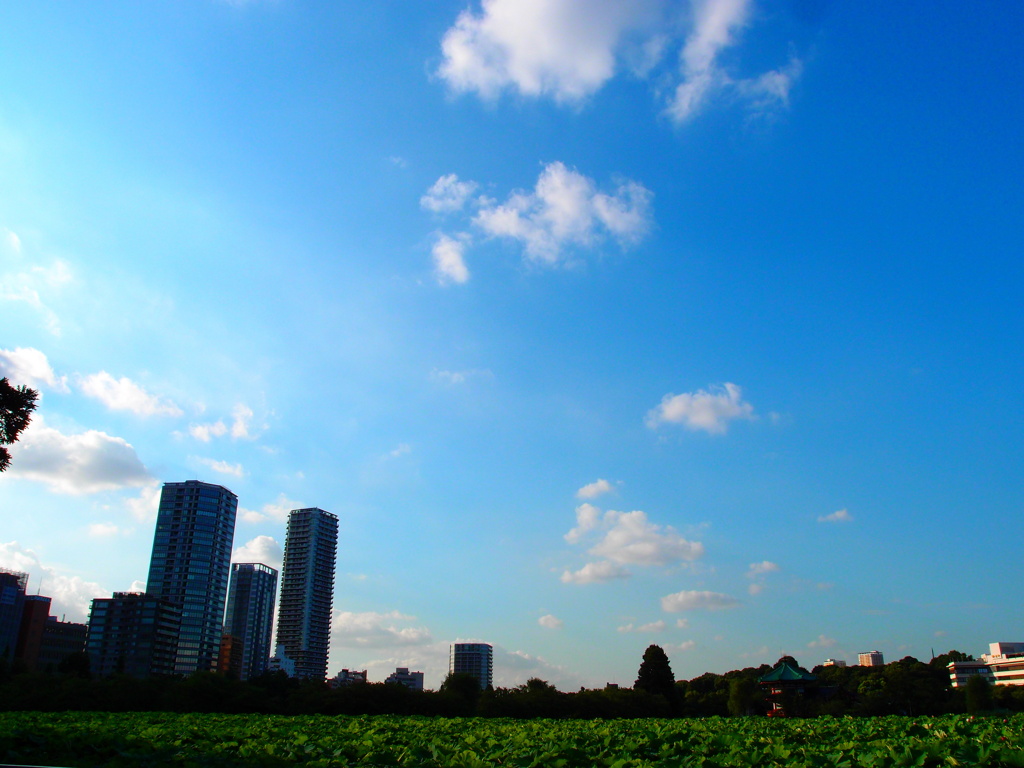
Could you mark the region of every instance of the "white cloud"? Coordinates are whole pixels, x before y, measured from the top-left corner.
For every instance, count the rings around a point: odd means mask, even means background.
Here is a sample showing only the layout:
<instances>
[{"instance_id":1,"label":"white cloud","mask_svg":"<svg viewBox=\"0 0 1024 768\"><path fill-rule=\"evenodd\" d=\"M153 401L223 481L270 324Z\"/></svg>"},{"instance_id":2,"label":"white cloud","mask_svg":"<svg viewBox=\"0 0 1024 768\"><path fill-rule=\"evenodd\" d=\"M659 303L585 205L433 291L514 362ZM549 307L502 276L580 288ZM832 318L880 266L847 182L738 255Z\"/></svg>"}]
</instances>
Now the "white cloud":
<instances>
[{"instance_id":1,"label":"white cloud","mask_svg":"<svg viewBox=\"0 0 1024 768\"><path fill-rule=\"evenodd\" d=\"M7 377L13 385L24 385L38 389L44 385L59 392L68 392L67 377L57 377L43 352L34 348L18 348L12 350L0 349L0 377Z\"/></svg>"},{"instance_id":2,"label":"white cloud","mask_svg":"<svg viewBox=\"0 0 1024 768\"><path fill-rule=\"evenodd\" d=\"M696 647L696 641L692 640L688 640L678 644L671 644L666 646L666 650L685 652L692 650Z\"/></svg>"},{"instance_id":3,"label":"white cloud","mask_svg":"<svg viewBox=\"0 0 1024 768\"><path fill-rule=\"evenodd\" d=\"M631 623L626 625L617 627L617 631L624 633L654 633L663 632L667 627L666 621L659 620L636 626Z\"/></svg>"},{"instance_id":4,"label":"white cloud","mask_svg":"<svg viewBox=\"0 0 1024 768\"><path fill-rule=\"evenodd\" d=\"M790 92L795 82L802 75L803 65L799 59L793 57L784 67L764 73L758 77L738 82L737 87L741 94L748 98L753 111L761 113L772 113L780 107L788 107Z\"/></svg>"},{"instance_id":5,"label":"white cloud","mask_svg":"<svg viewBox=\"0 0 1024 768\"><path fill-rule=\"evenodd\" d=\"M769 573L779 572L780 568L776 563L768 561L761 561L763 562L750 564L747 574L747 578L752 578Z\"/></svg>"},{"instance_id":6,"label":"white cloud","mask_svg":"<svg viewBox=\"0 0 1024 768\"><path fill-rule=\"evenodd\" d=\"M241 546L234 549L231 556L231 561L235 563L261 563L280 571L283 560L283 550L280 544L272 537L265 535L261 535L252 539Z\"/></svg>"},{"instance_id":7,"label":"white cloud","mask_svg":"<svg viewBox=\"0 0 1024 768\"><path fill-rule=\"evenodd\" d=\"M551 98L560 103L578 104L595 93L620 72L671 86L666 113L678 124L690 119L718 93L730 93L749 102L756 111L787 105L790 85L800 74L799 62L795 58L785 67L748 78L733 78L719 62L722 52L738 43L738 35L751 17L752 0L692 0L688 4L657 0L635 0L629 3L612 0L483 0L479 11L463 10L441 40L442 61L436 73L454 93L475 93L488 101L508 90L526 97ZM668 50L679 48L678 66L671 73L658 68Z\"/></svg>"},{"instance_id":8,"label":"white cloud","mask_svg":"<svg viewBox=\"0 0 1024 768\"><path fill-rule=\"evenodd\" d=\"M99 538L106 538L118 535L122 530L114 523L107 522L105 523L93 523L88 526L87 532L90 537Z\"/></svg>"},{"instance_id":9,"label":"white cloud","mask_svg":"<svg viewBox=\"0 0 1024 768\"><path fill-rule=\"evenodd\" d=\"M342 647L364 647L387 648L409 645L426 645L432 642L431 634L426 627L400 626L417 620L414 616L404 615L397 611L392 611L387 613L367 612L358 613L350 612L340 612L335 614L331 626L332 643Z\"/></svg>"},{"instance_id":10,"label":"white cloud","mask_svg":"<svg viewBox=\"0 0 1024 768\"><path fill-rule=\"evenodd\" d=\"M748 586L747 591L751 596L755 596L759 594L764 591L765 587L764 583L753 583Z\"/></svg>"},{"instance_id":11,"label":"white cloud","mask_svg":"<svg viewBox=\"0 0 1024 768\"><path fill-rule=\"evenodd\" d=\"M162 399L147 392L140 386L126 377L116 379L104 370L82 378L78 384L85 395L97 399L110 409L127 411L144 416L160 415L178 417L183 414L182 410L171 401Z\"/></svg>"},{"instance_id":12,"label":"white cloud","mask_svg":"<svg viewBox=\"0 0 1024 768\"><path fill-rule=\"evenodd\" d=\"M489 379L493 378L493 372L488 369L470 369L458 371L441 370L436 368L431 371L430 378L431 380L447 386L453 386L465 384L474 379Z\"/></svg>"},{"instance_id":13,"label":"white cloud","mask_svg":"<svg viewBox=\"0 0 1024 768\"><path fill-rule=\"evenodd\" d=\"M472 222L489 236L513 239L520 243L529 259L543 264L554 265L563 259L566 250L574 246L591 247L607 233L625 247L639 242L651 227L650 204L652 193L637 181L623 180L612 195L598 192L594 181L559 162L552 162L544 167L532 192L515 192L501 205L489 200L482 203Z\"/></svg>"},{"instance_id":14,"label":"white cloud","mask_svg":"<svg viewBox=\"0 0 1024 768\"><path fill-rule=\"evenodd\" d=\"M259 511L238 507L238 517L249 523L257 523L269 520L282 523L287 521L289 514L292 510L304 508L302 504L289 499L282 492L276 501L267 503Z\"/></svg>"},{"instance_id":15,"label":"white cloud","mask_svg":"<svg viewBox=\"0 0 1024 768\"><path fill-rule=\"evenodd\" d=\"M592 499L614 490L613 486L606 480L602 479L596 481L588 484L580 488L576 493L577 498L584 499Z\"/></svg>"},{"instance_id":16,"label":"white cloud","mask_svg":"<svg viewBox=\"0 0 1024 768\"><path fill-rule=\"evenodd\" d=\"M605 536L589 552L617 563L649 566L654 565L664 566L680 561L690 561L700 558L704 552L703 545L698 542L691 542L683 538L670 526L663 527L649 522L643 511L619 512L608 510L601 524L607 528Z\"/></svg>"},{"instance_id":17,"label":"white cloud","mask_svg":"<svg viewBox=\"0 0 1024 768\"><path fill-rule=\"evenodd\" d=\"M202 442L209 442L216 437L222 437L230 433L232 439L243 439L252 440L258 437L251 432L251 420L254 412L246 405L239 403L234 408L232 412L233 418L230 429L222 418L217 421L199 424L191 424L188 429L190 436Z\"/></svg>"},{"instance_id":18,"label":"white cloud","mask_svg":"<svg viewBox=\"0 0 1024 768\"><path fill-rule=\"evenodd\" d=\"M42 417L37 417L11 450L12 466L6 473L10 476L46 483L54 492L77 495L124 488L150 485L153 480L131 445L123 439L93 430L75 435L66 435L55 429L45 426Z\"/></svg>"},{"instance_id":19,"label":"white cloud","mask_svg":"<svg viewBox=\"0 0 1024 768\"><path fill-rule=\"evenodd\" d=\"M446 285L450 283L463 284L469 281L470 274L464 260L464 254L468 239L464 236L453 238L441 233L437 238L432 248L432 255L436 277L440 285Z\"/></svg>"},{"instance_id":20,"label":"white cloud","mask_svg":"<svg viewBox=\"0 0 1024 768\"><path fill-rule=\"evenodd\" d=\"M808 648L830 648L837 645L837 640L833 638L830 638L823 634L820 634L817 639L808 643Z\"/></svg>"},{"instance_id":21,"label":"white cloud","mask_svg":"<svg viewBox=\"0 0 1024 768\"><path fill-rule=\"evenodd\" d=\"M549 629L559 629L564 626L564 622L560 619L551 614L547 614L538 619L538 624L542 627Z\"/></svg>"},{"instance_id":22,"label":"white cloud","mask_svg":"<svg viewBox=\"0 0 1024 768\"><path fill-rule=\"evenodd\" d=\"M20 238L16 233L8 229L4 228L4 241L9 249L16 255L20 255L22 247Z\"/></svg>"},{"instance_id":23,"label":"white cloud","mask_svg":"<svg viewBox=\"0 0 1024 768\"><path fill-rule=\"evenodd\" d=\"M25 271L0 275L0 301L15 301L24 302L35 309L42 315L48 331L58 337L61 333L61 326L59 317L43 299L43 294L53 294L56 299L60 299L60 288L72 280L70 269L65 261L55 260L50 267L34 266Z\"/></svg>"},{"instance_id":24,"label":"white cloud","mask_svg":"<svg viewBox=\"0 0 1024 768\"><path fill-rule=\"evenodd\" d=\"M735 32L745 24L749 12L750 0L695 0L693 4L694 25L680 54L680 72L682 80L677 86L668 106L668 112L674 121L682 122L688 119L701 107L712 92L728 85L730 81L727 75L717 67L716 60L721 50L733 44Z\"/></svg>"},{"instance_id":25,"label":"white cloud","mask_svg":"<svg viewBox=\"0 0 1024 768\"><path fill-rule=\"evenodd\" d=\"M675 625L677 628L684 629L689 627L689 620L684 618L677 618Z\"/></svg>"},{"instance_id":26,"label":"white cloud","mask_svg":"<svg viewBox=\"0 0 1024 768\"><path fill-rule=\"evenodd\" d=\"M754 420L753 406L743 400L740 386L727 382L723 387L711 387L707 390L699 390L695 392L676 395L670 393L664 396L660 404L649 412L646 418L646 425L653 429L664 423L682 424L691 430L703 430L711 434L725 434L730 421L741 419Z\"/></svg>"},{"instance_id":27,"label":"white cloud","mask_svg":"<svg viewBox=\"0 0 1024 768\"><path fill-rule=\"evenodd\" d=\"M232 437L236 439L254 439L254 437L250 432L250 422L253 416L253 411L247 406L243 404L237 404L233 410L233 420L231 430Z\"/></svg>"},{"instance_id":28,"label":"white cloud","mask_svg":"<svg viewBox=\"0 0 1024 768\"><path fill-rule=\"evenodd\" d=\"M616 579L629 578L631 574L622 567L610 562L599 562L589 563L579 570L574 572L567 570L563 572L561 579L562 583L580 584L599 583Z\"/></svg>"},{"instance_id":29,"label":"white cloud","mask_svg":"<svg viewBox=\"0 0 1024 768\"><path fill-rule=\"evenodd\" d=\"M213 437L219 437L227 434L227 428L223 421L203 424L194 424L189 426L189 433L196 439L202 442L210 442Z\"/></svg>"},{"instance_id":30,"label":"white cloud","mask_svg":"<svg viewBox=\"0 0 1024 768\"><path fill-rule=\"evenodd\" d=\"M0 566L12 570L28 573L30 577L29 586L30 590L52 598L50 611L52 615L71 621L82 623L86 622L92 598L110 596L111 592L96 583L86 581L76 575L70 575L57 569L43 565L35 551L24 547L16 541L4 543L0 542Z\"/></svg>"},{"instance_id":31,"label":"white cloud","mask_svg":"<svg viewBox=\"0 0 1024 768\"><path fill-rule=\"evenodd\" d=\"M654 12L660 3L652 0L635 0L629 3L600 0L483 0L481 14L465 9L445 34L441 45L444 58L438 73L455 92L475 92L490 100L507 87L527 96L549 96L561 102L579 101L600 89L615 74L617 53L632 31L652 24L657 18Z\"/></svg>"},{"instance_id":32,"label":"white cloud","mask_svg":"<svg viewBox=\"0 0 1024 768\"><path fill-rule=\"evenodd\" d=\"M137 496L125 500L125 504L133 517L138 521L144 523L156 521L161 491L159 484L154 480L151 484L143 488Z\"/></svg>"},{"instance_id":33,"label":"white cloud","mask_svg":"<svg viewBox=\"0 0 1024 768\"><path fill-rule=\"evenodd\" d=\"M241 463L231 464L225 461L216 460L209 458L198 457L196 460L201 464L208 467L216 472L239 478L244 477L245 473Z\"/></svg>"},{"instance_id":34,"label":"white cloud","mask_svg":"<svg viewBox=\"0 0 1024 768\"><path fill-rule=\"evenodd\" d=\"M595 529L600 525L601 519L601 510L597 507L587 502L576 507L575 513L576 515L577 525L564 535L564 539L571 544L577 543L589 532Z\"/></svg>"},{"instance_id":35,"label":"white cloud","mask_svg":"<svg viewBox=\"0 0 1024 768\"><path fill-rule=\"evenodd\" d=\"M397 447L389 452L388 456L391 458L397 458L411 453L412 449L408 443L400 443Z\"/></svg>"},{"instance_id":36,"label":"white cloud","mask_svg":"<svg viewBox=\"0 0 1024 768\"><path fill-rule=\"evenodd\" d=\"M837 523L852 522L854 518L845 508L832 513L818 517L818 522Z\"/></svg>"},{"instance_id":37,"label":"white cloud","mask_svg":"<svg viewBox=\"0 0 1024 768\"><path fill-rule=\"evenodd\" d=\"M448 213L460 210L465 206L466 202L478 187L477 183L472 181L460 181L455 173L451 173L440 177L420 200L421 207L436 213Z\"/></svg>"},{"instance_id":38,"label":"white cloud","mask_svg":"<svg viewBox=\"0 0 1024 768\"><path fill-rule=\"evenodd\" d=\"M667 612L677 612L695 610L718 610L731 608L740 604L736 598L725 594L707 591L699 591L685 590L661 598L661 608Z\"/></svg>"}]
</instances>

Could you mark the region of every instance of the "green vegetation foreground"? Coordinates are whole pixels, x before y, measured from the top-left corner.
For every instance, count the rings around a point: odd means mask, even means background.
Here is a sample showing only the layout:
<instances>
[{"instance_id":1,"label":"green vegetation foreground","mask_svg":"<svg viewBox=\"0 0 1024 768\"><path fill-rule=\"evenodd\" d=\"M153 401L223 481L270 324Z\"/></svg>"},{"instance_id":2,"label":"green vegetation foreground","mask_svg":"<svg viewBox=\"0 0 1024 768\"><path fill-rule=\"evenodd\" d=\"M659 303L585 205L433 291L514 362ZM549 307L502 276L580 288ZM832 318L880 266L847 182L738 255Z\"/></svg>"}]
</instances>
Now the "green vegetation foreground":
<instances>
[{"instance_id":1,"label":"green vegetation foreground","mask_svg":"<svg viewBox=\"0 0 1024 768\"><path fill-rule=\"evenodd\" d=\"M756 717L691 720L642 719L603 721L478 719L371 716L358 717L137 713L126 714L11 712L0 714L0 762L71 766L409 766L502 766L642 768L649 766L823 766L881 768L892 766L1024 766L1024 716L975 718L967 716L793 719L781 720Z\"/></svg>"}]
</instances>

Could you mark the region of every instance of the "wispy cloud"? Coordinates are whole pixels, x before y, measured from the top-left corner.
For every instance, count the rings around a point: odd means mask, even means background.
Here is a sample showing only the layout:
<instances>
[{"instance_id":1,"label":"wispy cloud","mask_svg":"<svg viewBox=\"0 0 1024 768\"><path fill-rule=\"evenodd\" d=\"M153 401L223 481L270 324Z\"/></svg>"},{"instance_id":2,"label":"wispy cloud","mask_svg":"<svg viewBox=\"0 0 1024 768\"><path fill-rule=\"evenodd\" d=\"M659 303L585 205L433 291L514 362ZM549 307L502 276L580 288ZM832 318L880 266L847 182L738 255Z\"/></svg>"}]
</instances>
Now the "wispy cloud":
<instances>
[{"instance_id":1,"label":"wispy cloud","mask_svg":"<svg viewBox=\"0 0 1024 768\"><path fill-rule=\"evenodd\" d=\"M708 591L699 591L685 590L661 598L661 608L667 612L677 612L697 610L721 610L736 607L741 603L735 598L726 594Z\"/></svg>"},{"instance_id":2,"label":"wispy cloud","mask_svg":"<svg viewBox=\"0 0 1024 768\"><path fill-rule=\"evenodd\" d=\"M33 348L23 348L19 347L12 350L0 349L0 377L7 377L13 385L24 385L39 389L45 387L56 391L65 393L69 391L66 376L58 377L52 368L45 354L40 350Z\"/></svg>"},{"instance_id":3,"label":"wispy cloud","mask_svg":"<svg viewBox=\"0 0 1024 768\"><path fill-rule=\"evenodd\" d=\"M576 571L564 571L560 578L563 583L580 585L604 582L619 579L629 578L631 574L623 567L607 561L589 563Z\"/></svg>"},{"instance_id":4,"label":"wispy cloud","mask_svg":"<svg viewBox=\"0 0 1024 768\"><path fill-rule=\"evenodd\" d=\"M417 645L425 645L432 642L431 632L424 626L402 626L416 621L416 617L403 614L395 610L384 613L372 612L339 612L333 617L331 629L332 643L344 647L368 647L391 648L396 646Z\"/></svg>"},{"instance_id":5,"label":"wispy cloud","mask_svg":"<svg viewBox=\"0 0 1024 768\"><path fill-rule=\"evenodd\" d=\"M210 442L213 438L222 437L229 434L234 439L254 440L257 436L252 432L251 423L253 415L253 410L244 404L240 403L234 407L232 414L233 418L229 426L222 418L210 423L191 424L188 429L190 436L202 442Z\"/></svg>"},{"instance_id":6,"label":"wispy cloud","mask_svg":"<svg viewBox=\"0 0 1024 768\"><path fill-rule=\"evenodd\" d=\"M460 181L456 174L450 173L440 177L420 199L420 205L425 209L437 213L451 213L462 209L470 197L479 186L475 181Z\"/></svg>"},{"instance_id":7,"label":"wispy cloud","mask_svg":"<svg viewBox=\"0 0 1024 768\"><path fill-rule=\"evenodd\" d=\"M614 490L613 486L606 479L599 479L584 486L577 490L576 494L577 498L584 499L593 499L610 492Z\"/></svg>"},{"instance_id":8,"label":"wispy cloud","mask_svg":"<svg viewBox=\"0 0 1024 768\"><path fill-rule=\"evenodd\" d=\"M303 504L287 498L282 492L275 501L264 504L259 511L238 507L238 517L247 523L258 523L266 521L283 522L287 521L290 511L303 508Z\"/></svg>"},{"instance_id":9,"label":"wispy cloud","mask_svg":"<svg viewBox=\"0 0 1024 768\"><path fill-rule=\"evenodd\" d=\"M825 523L845 523L854 521L854 517L844 508L829 514L820 516L817 518L818 522Z\"/></svg>"},{"instance_id":10,"label":"wispy cloud","mask_svg":"<svg viewBox=\"0 0 1024 768\"><path fill-rule=\"evenodd\" d=\"M617 627L617 631L623 633L659 633L667 630L667 623L663 620L660 620L636 626L632 623L622 626Z\"/></svg>"},{"instance_id":11,"label":"wispy cloud","mask_svg":"<svg viewBox=\"0 0 1024 768\"><path fill-rule=\"evenodd\" d=\"M793 57L788 65L751 77L736 77L720 63L722 52L739 44L741 32L752 20L753 0L692 0L687 3L673 3L662 0L636 0L628 4L610 0L549 0L523 3L519 0L483 0L479 12L471 8L462 11L440 41L443 60L436 73L454 93L474 93L489 101L508 91L530 98L551 98L559 103L579 105L620 73L670 84L666 112L675 123L684 123L709 104L716 95L727 93L749 105L756 112L787 106L790 87L800 74L799 60ZM658 67L671 50L679 50L677 66Z\"/></svg>"},{"instance_id":12,"label":"wispy cloud","mask_svg":"<svg viewBox=\"0 0 1024 768\"><path fill-rule=\"evenodd\" d=\"M564 622L560 619L551 614L547 614L538 619L538 624L542 627L549 629L560 629L564 626Z\"/></svg>"},{"instance_id":13,"label":"wispy cloud","mask_svg":"<svg viewBox=\"0 0 1024 768\"><path fill-rule=\"evenodd\" d=\"M665 394L661 403L647 414L646 423L648 427L654 429L663 424L680 424L693 431L702 430L712 434L726 434L730 421L755 419L753 406L742 398L741 388L733 383L726 383L721 387L711 387L707 390L698 390L692 393L674 394Z\"/></svg>"},{"instance_id":14,"label":"wispy cloud","mask_svg":"<svg viewBox=\"0 0 1024 768\"><path fill-rule=\"evenodd\" d=\"M438 233L431 249L436 277L441 284L468 282L470 274L466 262L466 253L475 240L466 229L473 228L482 238L495 238L517 243L529 263L552 266L568 262L583 250L596 248L610 238L625 250L645 238L652 225L651 206L652 192L638 182L626 179L618 181L612 191L600 191L594 180L560 162L553 162L544 166L532 191L514 191L502 202L483 196L469 199L469 190L477 188L475 182L459 182L454 174L442 177L421 200L421 205L439 213L459 213L462 217L460 230L454 234Z\"/></svg>"},{"instance_id":15,"label":"wispy cloud","mask_svg":"<svg viewBox=\"0 0 1024 768\"><path fill-rule=\"evenodd\" d=\"M143 416L164 416L179 417L184 413L173 401L160 398L145 391L140 385L125 377L117 379L105 371L82 377L78 385L84 394L100 401L109 409L117 411L126 411Z\"/></svg>"},{"instance_id":16,"label":"wispy cloud","mask_svg":"<svg viewBox=\"0 0 1024 768\"><path fill-rule=\"evenodd\" d=\"M197 457L196 461L201 464L220 474L229 475L238 478L244 477L245 473L241 463L232 464L225 461L202 457Z\"/></svg>"}]
</instances>

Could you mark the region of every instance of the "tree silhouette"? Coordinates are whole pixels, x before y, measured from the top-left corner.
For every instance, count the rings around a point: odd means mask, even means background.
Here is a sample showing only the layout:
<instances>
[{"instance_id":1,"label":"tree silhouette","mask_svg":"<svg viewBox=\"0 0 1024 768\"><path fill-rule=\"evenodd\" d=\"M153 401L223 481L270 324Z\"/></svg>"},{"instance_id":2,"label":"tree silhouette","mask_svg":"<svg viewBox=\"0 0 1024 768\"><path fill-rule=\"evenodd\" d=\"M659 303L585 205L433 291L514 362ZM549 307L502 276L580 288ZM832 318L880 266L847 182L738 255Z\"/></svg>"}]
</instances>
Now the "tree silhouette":
<instances>
[{"instance_id":1,"label":"tree silhouette","mask_svg":"<svg viewBox=\"0 0 1024 768\"><path fill-rule=\"evenodd\" d=\"M0 471L4 471L9 467L11 460L10 451L4 446L13 444L18 438L20 434L30 423L32 411L36 408L38 396L36 391L24 385L12 386L6 377L0 379Z\"/></svg>"},{"instance_id":2,"label":"tree silhouette","mask_svg":"<svg viewBox=\"0 0 1024 768\"><path fill-rule=\"evenodd\" d=\"M660 694L666 697L670 702L674 700L675 694L675 681L668 657L660 646L653 644L644 651L643 659L638 671L638 677L634 685L634 689L642 690L652 694Z\"/></svg>"}]
</instances>

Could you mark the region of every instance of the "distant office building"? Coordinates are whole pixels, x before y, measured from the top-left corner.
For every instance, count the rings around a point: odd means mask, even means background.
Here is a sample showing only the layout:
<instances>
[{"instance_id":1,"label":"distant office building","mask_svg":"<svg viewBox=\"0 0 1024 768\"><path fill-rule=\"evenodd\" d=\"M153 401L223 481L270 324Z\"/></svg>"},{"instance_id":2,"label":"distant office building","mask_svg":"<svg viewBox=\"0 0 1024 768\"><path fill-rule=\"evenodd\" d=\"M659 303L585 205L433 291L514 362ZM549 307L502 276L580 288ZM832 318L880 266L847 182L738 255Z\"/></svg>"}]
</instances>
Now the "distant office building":
<instances>
[{"instance_id":1,"label":"distant office building","mask_svg":"<svg viewBox=\"0 0 1024 768\"><path fill-rule=\"evenodd\" d=\"M62 621L53 616L49 616L44 627L38 657L36 663L36 668L41 671L54 670L71 656L75 654L82 653L85 649L87 637L87 624Z\"/></svg>"},{"instance_id":2,"label":"distant office building","mask_svg":"<svg viewBox=\"0 0 1024 768\"><path fill-rule=\"evenodd\" d=\"M326 675L329 645L338 532L338 517L317 507L291 511L288 522L282 571L276 639L284 648L287 657L294 661L296 677L324 680Z\"/></svg>"},{"instance_id":3,"label":"distant office building","mask_svg":"<svg viewBox=\"0 0 1024 768\"><path fill-rule=\"evenodd\" d=\"M404 685L412 690L423 691L423 672L419 671L414 672L410 672L408 668L396 668L396 671L386 678L385 683L398 683Z\"/></svg>"},{"instance_id":4,"label":"distant office building","mask_svg":"<svg viewBox=\"0 0 1024 768\"><path fill-rule=\"evenodd\" d=\"M273 621L273 613L277 587L278 571L261 563L234 563L231 567L230 585L223 632L225 637L233 638L228 644L228 658L221 660L221 667L236 674L238 679L247 680L264 674L268 669ZM222 653L225 647L222 641Z\"/></svg>"},{"instance_id":5,"label":"distant office building","mask_svg":"<svg viewBox=\"0 0 1024 768\"><path fill-rule=\"evenodd\" d=\"M848 663L844 660L840 660L829 658L824 661L822 665L826 667L830 666L841 667L846 667Z\"/></svg>"},{"instance_id":6,"label":"distant office building","mask_svg":"<svg viewBox=\"0 0 1024 768\"><path fill-rule=\"evenodd\" d=\"M330 688L334 688L345 687L357 684L364 684L368 682L367 674L367 670L358 671L354 670L342 669L336 676L329 681Z\"/></svg>"},{"instance_id":7,"label":"distant office building","mask_svg":"<svg viewBox=\"0 0 1024 768\"><path fill-rule=\"evenodd\" d=\"M178 606L181 612L174 672L183 675L216 669L220 648L237 504L236 494L221 486L194 481L165 483L161 494L146 594Z\"/></svg>"},{"instance_id":8,"label":"distant office building","mask_svg":"<svg viewBox=\"0 0 1024 768\"><path fill-rule=\"evenodd\" d=\"M477 678L481 689L486 689L492 686L493 666L493 648L490 644L476 643L458 643L450 646L450 660L449 671L454 674L467 673Z\"/></svg>"},{"instance_id":9,"label":"distant office building","mask_svg":"<svg viewBox=\"0 0 1024 768\"><path fill-rule=\"evenodd\" d=\"M167 600L141 593L121 592L110 598L93 599L89 619L86 646L92 673L102 677L119 674L142 678L152 675L173 675L176 671L177 640L181 619L181 607Z\"/></svg>"},{"instance_id":10,"label":"distant office building","mask_svg":"<svg viewBox=\"0 0 1024 768\"><path fill-rule=\"evenodd\" d=\"M29 576L25 573L0 568L0 657L13 658L16 650L19 631L21 624L24 602Z\"/></svg>"},{"instance_id":11,"label":"distant office building","mask_svg":"<svg viewBox=\"0 0 1024 768\"><path fill-rule=\"evenodd\" d=\"M44 632L49 614L51 602L51 598L39 595L26 595L23 600L22 616L18 634L14 657L22 662L30 670L36 670Z\"/></svg>"},{"instance_id":12,"label":"distant office building","mask_svg":"<svg viewBox=\"0 0 1024 768\"><path fill-rule=\"evenodd\" d=\"M858 664L863 667L884 666L883 654L878 651L872 651L868 652L863 652L858 654Z\"/></svg>"},{"instance_id":13,"label":"distant office building","mask_svg":"<svg viewBox=\"0 0 1024 768\"><path fill-rule=\"evenodd\" d=\"M981 659L989 668L994 682L998 685L1024 685L1024 642L998 642L989 644L989 654L982 654Z\"/></svg>"},{"instance_id":14,"label":"distant office building","mask_svg":"<svg viewBox=\"0 0 1024 768\"><path fill-rule=\"evenodd\" d=\"M289 657L285 648L282 644L278 643L275 648L275 653L270 659L268 668L270 672L283 672L290 677L295 677L295 661Z\"/></svg>"}]
</instances>

